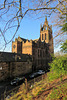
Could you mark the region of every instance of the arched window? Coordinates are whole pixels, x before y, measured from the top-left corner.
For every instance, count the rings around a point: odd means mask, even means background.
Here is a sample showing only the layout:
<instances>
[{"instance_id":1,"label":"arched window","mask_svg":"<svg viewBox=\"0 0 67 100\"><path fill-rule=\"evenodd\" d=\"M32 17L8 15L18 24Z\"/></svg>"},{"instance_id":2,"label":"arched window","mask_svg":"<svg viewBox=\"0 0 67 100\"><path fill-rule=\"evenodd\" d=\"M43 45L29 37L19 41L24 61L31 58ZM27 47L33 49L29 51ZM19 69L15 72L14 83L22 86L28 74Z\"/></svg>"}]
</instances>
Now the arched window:
<instances>
[{"instance_id":1,"label":"arched window","mask_svg":"<svg viewBox=\"0 0 67 100\"><path fill-rule=\"evenodd\" d=\"M42 40L44 40L43 33L42 35Z\"/></svg>"},{"instance_id":2,"label":"arched window","mask_svg":"<svg viewBox=\"0 0 67 100\"><path fill-rule=\"evenodd\" d=\"M45 34L45 41L46 39L46 32Z\"/></svg>"}]
</instances>

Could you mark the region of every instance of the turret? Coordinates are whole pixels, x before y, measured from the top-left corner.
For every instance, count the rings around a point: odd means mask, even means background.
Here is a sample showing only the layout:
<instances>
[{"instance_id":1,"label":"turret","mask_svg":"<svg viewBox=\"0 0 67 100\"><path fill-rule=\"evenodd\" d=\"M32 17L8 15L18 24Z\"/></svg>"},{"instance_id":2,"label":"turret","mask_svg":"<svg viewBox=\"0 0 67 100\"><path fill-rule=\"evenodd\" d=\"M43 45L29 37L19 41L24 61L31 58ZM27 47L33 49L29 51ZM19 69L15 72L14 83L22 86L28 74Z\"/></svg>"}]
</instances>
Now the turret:
<instances>
[{"instance_id":1,"label":"turret","mask_svg":"<svg viewBox=\"0 0 67 100\"><path fill-rule=\"evenodd\" d=\"M40 34L40 38L41 42L45 42L44 41L49 44L49 49L51 53L55 52L53 50L53 41L52 30L52 26L49 26L48 24L47 17L45 17L45 21L43 25L43 27L41 24Z\"/></svg>"},{"instance_id":2,"label":"turret","mask_svg":"<svg viewBox=\"0 0 67 100\"><path fill-rule=\"evenodd\" d=\"M47 16L45 16L45 20L44 25L48 25Z\"/></svg>"},{"instance_id":3,"label":"turret","mask_svg":"<svg viewBox=\"0 0 67 100\"><path fill-rule=\"evenodd\" d=\"M49 34L48 30L49 26L48 28L49 25L48 24L47 17L45 17L45 21L43 25L43 28L41 25L40 34L40 38L42 42L46 41L44 42L49 43Z\"/></svg>"}]
</instances>

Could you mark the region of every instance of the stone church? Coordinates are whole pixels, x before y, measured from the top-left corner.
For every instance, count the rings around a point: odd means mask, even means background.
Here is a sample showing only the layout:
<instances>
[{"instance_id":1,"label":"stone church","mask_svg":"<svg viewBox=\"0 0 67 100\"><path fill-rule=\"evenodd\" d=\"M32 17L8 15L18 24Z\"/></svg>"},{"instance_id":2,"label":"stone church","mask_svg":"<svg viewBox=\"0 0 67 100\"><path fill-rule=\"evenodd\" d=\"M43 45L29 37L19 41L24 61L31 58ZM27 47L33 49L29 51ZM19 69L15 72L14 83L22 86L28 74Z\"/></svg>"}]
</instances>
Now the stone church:
<instances>
[{"instance_id":1,"label":"stone church","mask_svg":"<svg viewBox=\"0 0 67 100\"><path fill-rule=\"evenodd\" d=\"M38 39L32 40L33 39L30 40L19 37L14 40L16 41L12 41L12 52L15 53L25 54L32 55L32 70L42 69L47 70L48 68L47 69L48 63L49 62L51 61L51 54L55 53L54 52L53 41L52 30L52 26L49 26L47 19L47 17L45 17L45 21L43 25L41 25L40 30L40 37Z\"/></svg>"}]
</instances>

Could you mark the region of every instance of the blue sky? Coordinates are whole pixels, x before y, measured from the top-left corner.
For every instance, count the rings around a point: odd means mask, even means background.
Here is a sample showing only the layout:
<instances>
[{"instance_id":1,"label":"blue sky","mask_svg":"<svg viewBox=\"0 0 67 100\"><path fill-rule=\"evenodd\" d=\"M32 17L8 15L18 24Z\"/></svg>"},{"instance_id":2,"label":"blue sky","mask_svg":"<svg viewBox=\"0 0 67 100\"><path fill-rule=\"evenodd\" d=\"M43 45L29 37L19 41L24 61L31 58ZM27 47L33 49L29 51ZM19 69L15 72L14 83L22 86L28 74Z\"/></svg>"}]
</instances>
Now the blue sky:
<instances>
[{"instance_id":1,"label":"blue sky","mask_svg":"<svg viewBox=\"0 0 67 100\"><path fill-rule=\"evenodd\" d=\"M40 24L43 24L45 20L45 16L42 18L38 19L34 16L36 18L25 17L22 21L20 27L13 40L14 42L15 38L17 38L18 36L28 39L36 39L40 37ZM13 42L9 43L6 47L4 51L7 52L11 52L12 50L12 43ZM9 41L9 37L11 37L11 35L9 35L12 34L11 31L8 31L8 33L11 33L8 35L6 36ZM49 25L52 25L51 21L49 17L47 17ZM59 49L59 46L58 48L54 48L54 50L56 53ZM3 41L2 40L0 46L4 45L3 44ZM55 29L56 28L52 28L54 34ZM0 49L1 52L3 49ZM1 25L1 24L0 23L0 25Z\"/></svg>"},{"instance_id":2,"label":"blue sky","mask_svg":"<svg viewBox=\"0 0 67 100\"><path fill-rule=\"evenodd\" d=\"M15 38L17 38L19 36L23 38L30 39L36 39L40 37L40 24L43 24L45 20L45 15L43 14L44 15L40 15L41 13L38 15L33 14L33 15L32 14L32 11L30 15L30 13L30 11L28 15L25 15L25 16L22 20L20 27L15 36L13 40L14 42ZM12 12L16 12L13 10L16 10L12 8L12 11L11 8L9 13L8 11L8 17L6 14L2 17L3 19L0 18L0 23L1 21L0 26L0 28L3 30L4 29L5 21L7 21L9 17L10 18L12 15L13 17ZM4 34L7 41L9 41L9 39L11 39L15 31L15 28L10 29L12 30L7 30L5 34ZM12 42L10 42L6 47L4 51L7 52L11 52L12 50ZM0 37L0 51L3 51L4 46L4 42L3 37ZM52 18L47 16L48 21L49 25L53 25L52 21L51 23ZM53 35L54 37L54 33L56 30L56 28L54 27L52 27ZM54 48L55 53L56 52L58 51L60 46L56 48ZM16 24L14 22L13 21L12 25ZM41 16L43 17L39 19L38 17L40 17ZM0 3L4 2L1 0ZM54 6L52 3L51 6ZM31 3L30 6L31 8ZM29 16L31 15L32 15L33 16ZM6 27L7 29L7 24ZM53 14L52 16L54 16ZM26 5L26 2L25 3ZM55 41L54 42L55 44Z\"/></svg>"}]
</instances>

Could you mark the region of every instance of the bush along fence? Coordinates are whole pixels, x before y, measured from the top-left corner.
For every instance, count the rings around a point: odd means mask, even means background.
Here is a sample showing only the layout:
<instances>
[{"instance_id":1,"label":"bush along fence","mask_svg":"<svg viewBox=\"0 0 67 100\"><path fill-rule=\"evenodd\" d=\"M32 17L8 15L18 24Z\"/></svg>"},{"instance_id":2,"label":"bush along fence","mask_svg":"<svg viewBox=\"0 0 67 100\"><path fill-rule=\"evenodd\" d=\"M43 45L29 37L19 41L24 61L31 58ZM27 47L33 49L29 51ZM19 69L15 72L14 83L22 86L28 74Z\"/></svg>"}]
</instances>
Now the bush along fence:
<instances>
[{"instance_id":1,"label":"bush along fence","mask_svg":"<svg viewBox=\"0 0 67 100\"><path fill-rule=\"evenodd\" d=\"M41 80L45 79L45 78L47 74L44 74L42 75L30 80L31 81L27 81L27 79L25 79L25 81L24 85L27 92L30 90L28 89L31 89L36 83L37 82L41 81ZM12 96L18 92L19 92L20 87L24 86L23 85L19 85L21 86L18 86L13 89L9 91L6 91L6 88L3 94L1 94L1 100L7 100Z\"/></svg>"}]
</instances>

